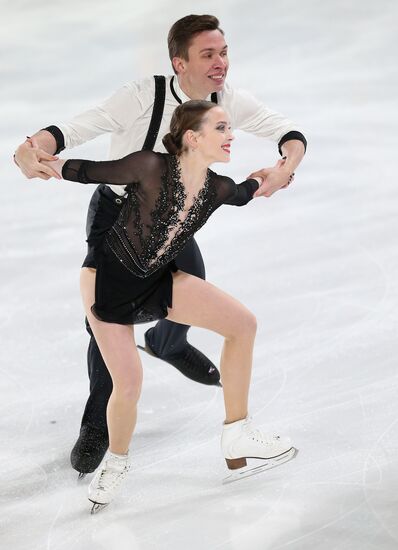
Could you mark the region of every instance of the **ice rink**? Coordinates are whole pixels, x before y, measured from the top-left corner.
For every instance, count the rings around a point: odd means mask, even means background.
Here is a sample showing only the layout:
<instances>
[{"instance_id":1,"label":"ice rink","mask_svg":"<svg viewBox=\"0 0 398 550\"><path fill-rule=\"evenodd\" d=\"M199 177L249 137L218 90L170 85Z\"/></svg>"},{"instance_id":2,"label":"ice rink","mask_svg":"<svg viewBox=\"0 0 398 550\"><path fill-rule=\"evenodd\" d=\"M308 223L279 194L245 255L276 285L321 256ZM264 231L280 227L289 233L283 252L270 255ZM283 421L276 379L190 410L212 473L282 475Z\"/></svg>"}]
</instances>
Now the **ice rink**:
<instances>
[{"instance_id":1,"label":"ice rink","mask_svg":"<svg viewBox=\"0 0 398 550\"><path fill-rule=\"evenodd\" d=\"M392 550L398 548L398 376L398 248L397 244L398 4L392 0L357 0L322 2L313 0L186 2L155 0L139 4L125 0L13 1L1 1L0 123L1 201L1 283L0 546L11 550L309 550ZM68 462L88 393L86 350L88 341L78 287L79 268L85 253L85 215L94 186L25 179L11 161L12 153L28 133L68 118L105 98L125 82L153 74L170 74L165 35L174 21L190 13L213 13L219 17L230 49L229 83L249 90L271 107L296 121L308 139L308 152L291 186L268 199L257 199L244 208L223 207L196 236L205 260L208 279L242 301L257 315L259 327L255 350L250 409L257 424L291 436L300 451L294 462L227 486L220 483L226 472L219 444L223 414L222 390L197 385L166 364L144 355L144 381L137 430L132 443L133 468L119 499L93 517L86 494L91 475L80 481ZM274 143L237 132L230 165L215 168L242 181L253 169L273 165L279 157ZM222 341L219 336L192 328L188 339L218 364ZM77 149L63 152L65 157L106 159L109 138L105 136ZM136 327L137 341L141 343L147 326Z\"/></svg>"}]
</instances>

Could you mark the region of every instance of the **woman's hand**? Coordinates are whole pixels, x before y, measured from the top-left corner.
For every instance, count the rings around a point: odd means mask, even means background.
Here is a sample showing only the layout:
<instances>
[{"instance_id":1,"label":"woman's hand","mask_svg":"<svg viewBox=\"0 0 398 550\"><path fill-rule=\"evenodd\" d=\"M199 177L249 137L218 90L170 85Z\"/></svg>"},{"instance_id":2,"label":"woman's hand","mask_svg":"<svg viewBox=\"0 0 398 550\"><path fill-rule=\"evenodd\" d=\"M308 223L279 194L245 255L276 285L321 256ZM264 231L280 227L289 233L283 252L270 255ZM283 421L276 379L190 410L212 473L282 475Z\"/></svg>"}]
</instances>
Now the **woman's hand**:
<instances>
[{"instance_id":1,"label":"woman's hand","mask_svg":"<svg viewBox=\"0 0 398 550\"><path fill-rule=\"evenodd\" d=\"M57 177L57 175L49 164L45 164L44 161L52 161L58 159L58 157L47 153L40 148L34 138L28 138L25 142L19 146L15 152L14 159L15 164L19 167L23 174L29 179L35 178L37 177L46 180L52 177Z\"/></svg>"},{"instance_id":2,"label":"woman's hand","mask_svg":"<svg viewBox=\"0 0 398 550\"><path fill-rule=\"evenodd\" d=\"M262 169L251 174L248 179L252 178L256 179L258 177L262 179L262 181L259 188L253 196L255 198L262 196L269 197L274 193L280 189L285 188L294 180L294 174L292 174L284 167L285 163L285 159L283 158L278 161L274 167L266 168Z\"/></svg>"},{"instance_id":3,"label":"woman's hand","mask_svg":"<svg viewBox=\"0 0 398 550\"><path fill-rule=\"evenodd\" d=\"M66 160L59 159L58 157L46 154L42 155L43 152L39 149L38 145L34 138L28 138L33 150L40 158L40 164L48 168L49 170L45 172L46 176L41 178L47 180L53 177L60 180L62 179L62 168Z\"/></svg>"}]
</instances>

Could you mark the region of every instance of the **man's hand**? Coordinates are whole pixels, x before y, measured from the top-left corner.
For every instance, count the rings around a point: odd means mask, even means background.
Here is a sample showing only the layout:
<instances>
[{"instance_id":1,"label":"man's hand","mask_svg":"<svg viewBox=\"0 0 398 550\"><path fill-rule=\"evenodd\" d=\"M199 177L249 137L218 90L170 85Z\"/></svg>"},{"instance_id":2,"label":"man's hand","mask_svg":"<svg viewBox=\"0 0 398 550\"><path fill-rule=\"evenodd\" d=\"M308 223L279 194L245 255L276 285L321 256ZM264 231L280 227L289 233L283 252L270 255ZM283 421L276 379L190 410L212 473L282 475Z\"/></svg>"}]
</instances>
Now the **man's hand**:
<instances>
[{"instance_id":1,"label":"man's hand","mask_svg":"<svg viewBox=\"0 0 398 550\"><path fill-rule=\"evenodd\" d=\"M274 167L266 168L257 171L251 174L247 179L258 177L262 177L263 182L253 196L254 198L262 196L269 197L274 193L280 189L285 188L294 180L294 174L292 174L284 167L286 160L283 158L278 161Z\"/></svg>"},{"instance_id":2,"label":"man's hand","mask_svg":"<svg viewBox=\"0 0 398 550\"><path fill-rule=\"evenodd\" d=\"M46 180L50 179L52 177L56 177L57 179L61 179L58 173L49 166L46 166L40 162L43 160L48 161L57 160L58 157L47 153L43 150L39 148L37 141L33 138L28 138L27 141L20 145L16 151L14 158L15 162L22 172L28 179L39 178Z\"/></svg>"}]
</instances>

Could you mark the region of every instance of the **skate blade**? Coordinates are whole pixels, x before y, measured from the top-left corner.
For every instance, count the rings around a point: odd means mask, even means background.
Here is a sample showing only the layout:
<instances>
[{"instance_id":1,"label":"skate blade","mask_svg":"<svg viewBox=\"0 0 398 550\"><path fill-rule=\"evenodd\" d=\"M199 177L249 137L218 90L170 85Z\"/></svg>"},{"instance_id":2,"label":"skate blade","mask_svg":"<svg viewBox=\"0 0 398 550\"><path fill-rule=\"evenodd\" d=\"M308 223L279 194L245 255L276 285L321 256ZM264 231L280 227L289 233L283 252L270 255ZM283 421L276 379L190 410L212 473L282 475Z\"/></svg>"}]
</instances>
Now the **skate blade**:
<instances>
[{"instance_id":1,"label":"skate blade","mask_svg":"<svg viewBox=\"0 0 398 550\"><path fill-rule=\"evenodd\" d=\"M81 480L85 478L86 474L87 473L80 472L78 475L78 480Z\"/></svg>"},{"instance_id":2,"label":"skate blade","mask_svg":"<svg viewBox=\"0 0 398 550\"><path fill-rule=\"evenodd\" d=\"M235 470L229 475L222 480L222 484L226 484L255 475L264 471L274 468L283 464L291 460L297 456L298 452L296 448L292 447L292 448L283 454L277 457L269 459L252 459L261 461L260 465L253 467L249 466Z\"/></svg>"},{"instance_id":3,"label":"skate blade","mask_svg":"<svg viewBox=\"0 0 398 550\"><path fill-rule=\"evenodd\" d=\"M93 505L90 512L92 515L97 513L99 511L109 505L107 504L98 503L89 499L93 504Z\"/></svg>"},{"instance_id":4,"label":"skate blade","mask_svg":"<svg viewBox=\"0 0 398 550\"><path fill-rule=\"evenodd\" d=\"M149 355L158 359L161 359L147 346L144 347L144 346L137 344L137 346L136 347L141 350L144 351L149 354Z\"/></svg>"}]
</instances>

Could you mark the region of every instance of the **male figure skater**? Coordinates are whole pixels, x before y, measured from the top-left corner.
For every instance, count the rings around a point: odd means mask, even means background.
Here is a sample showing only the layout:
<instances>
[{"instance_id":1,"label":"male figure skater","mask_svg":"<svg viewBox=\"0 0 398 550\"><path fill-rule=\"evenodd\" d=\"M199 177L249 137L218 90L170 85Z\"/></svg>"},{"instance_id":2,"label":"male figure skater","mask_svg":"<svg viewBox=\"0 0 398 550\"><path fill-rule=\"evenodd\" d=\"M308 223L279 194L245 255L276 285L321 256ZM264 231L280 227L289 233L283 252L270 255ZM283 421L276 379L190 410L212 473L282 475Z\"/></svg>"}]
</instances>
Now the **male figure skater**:
<instances>
[{"instance_id":1,"label":"male figure skater","mask_svg":"<svg viewBox=\"0 0 398 550\"><path fill-rule=\"evenodd\" d=\"M234 89L225 82L229 66L227 45L217 17L209 15L189 15L173 23L168 36L168 47L174 75L165 77L150 77L126 84L100 105L78 115L69 122L45 127L19 146L15 154L15 161L26 177L48 179L56 174L40 161L54 159L54 155L66 148L72 148L107 132L111 133L110 159L117 159L141 148L164 152L161 139L168 131L172 114L178 105L190 99L208 99L220 104L229 114L234 129L240 129L272 140L278 144L279 151L284 157L273 166L250 174L263 177L263 183L255 195L268 197L278 190L288 185L305 152L306 138L290 120L271 110L247 92ZM102 460L108 446L108 436L106 424L106 407L112 388L112 382L88 323L86 325L91 336L88 353L88 370L90 381L90 395L83 415L79 437L71 453L71 465L82 474L94 471ZM172 365L190 379L209 385L219 385L219 371L205 355L187 342L188 327L162 319L145 333L145 351ZM94 193L89 207L87 223L88 245L90 253L90 234L106 231L117 217L122 203L120 197L125 192L118 186L99 185ZM204 264L197 244L193 238L176 259L178 269L205 279Z\"/></svg>"}]
</instances>

